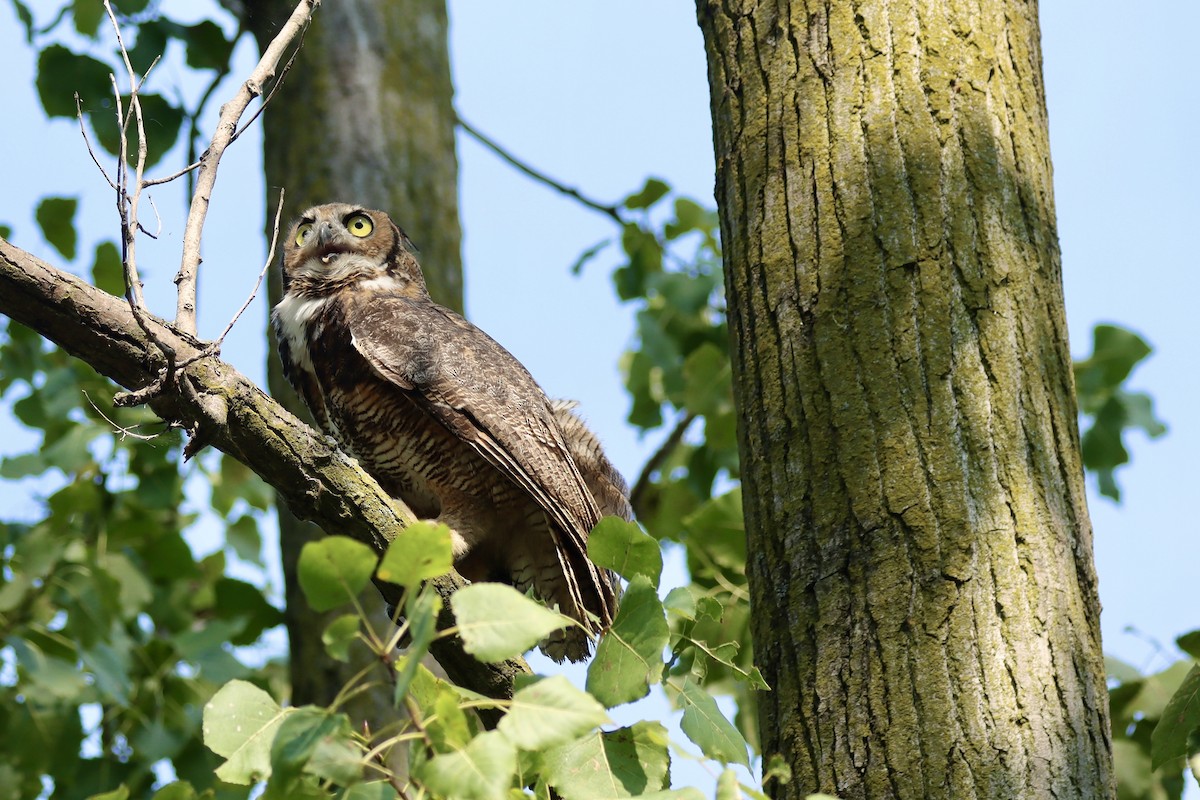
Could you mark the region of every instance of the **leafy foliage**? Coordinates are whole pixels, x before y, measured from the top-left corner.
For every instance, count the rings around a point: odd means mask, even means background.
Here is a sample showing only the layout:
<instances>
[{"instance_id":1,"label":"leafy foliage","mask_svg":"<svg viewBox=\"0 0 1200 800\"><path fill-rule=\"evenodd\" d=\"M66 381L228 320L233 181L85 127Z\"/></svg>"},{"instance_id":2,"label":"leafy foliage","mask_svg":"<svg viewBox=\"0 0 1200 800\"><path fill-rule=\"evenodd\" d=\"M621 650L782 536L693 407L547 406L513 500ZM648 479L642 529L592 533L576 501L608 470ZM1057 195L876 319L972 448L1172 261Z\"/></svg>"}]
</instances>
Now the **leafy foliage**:
<instances>
[{"instance_id":1,"label":"leafy foliage","mask_svg":"<svg viewBox=\"0 0 1200 800\"><path fill-rule=\"evenodd\" d=\"M180 472L181 436L143 408L121 409L113 407L114 386L81 362L67 356L21 326L9 322L0 341L0 397L34 436L27 451L0 460L0 476L9 481L30 481L44 488L45 499L24 518L0 521L0 624L5 632L0 657L10 670L0 684L0 747L7 753L0 781L14 796L37 796L48 778L62 797L84 797L122 784L134 797L148 793L156 780L154 765L169 761L177 774L201 789L217 786L214 757L199 743L201 708L227 680L252 677L268 685L279 678L276 664L253 669L235 657L231 644L253 644L282 617L255 585L227 575L225 552L196 556L183 534L199 517L187 509L187 476L221 472L214 461ZM242 531L244 551L258 558L257 522L261 512L261 485L257 478L223 486L225 513L207 511L208 521ZM109 246L98 249L92 272L104 270Z\"/></svg>"},{"instance_id":2,"label":"leafy foliage","mask_svg":"<svg viewBox=\"0 0 1200 800\"><path fill-rule=\"evenodd\" d=\"M1152 348L1137 334L1113 325L1101 324L1093 330L1093 354L1074 365L1077 392L1081 414L1091 418L1091 424L1082 436L1082 451L1085 467L1097 476L1099 492L1115 500L1120 500L1120 491L1113 474L1116 468L1129 462L1129 454L1124 444L1124 433L1130 429L1139 429L1153 439L1166 433L1166 426L1155 416L1151 396L1141 392L1132 392L1124 388L1124 383L1138 364L1152 353Z\"/></svg>"},{"instance_id":3,"label":"leafy foliage","mask_svg":"<svg viewBox=\"0 0 1200 800\"><path fill-rule=\"evenodd\" d=\"M423 583L451 568L448 531L433 525L416 525L397 538L380 562L366 545L334 536L308 546L298 567L306 599L315 609L346 609L323 633L329 658L345 660L354 648L368 648L379 664L327 707L287 707L279 664L254 667L233 646L254 645L282 617L259 586L227 575L228 556L262 567L260 520L273 501L269 488L237 461L204 457L193 469L180 467L181 437L143 409L115 409L112 384L17 325L9 324L0 343L0 397L40 440L37 446L0 462L0 478L46 486L44 503L28 518L0 521L0 753L0 794L33 797L49 782L56 797L246 798L257 781L265 798L391 799L402 789L428 797L480 798L547 797L551 786L562 798L694 798L697 792L669 790L671 759L667 729L651 721L613 729L606 710L638 699L660 684L683 712L682 730L706 757L724 764L750 764L756 741L755 692L767 689L749 648L745 545L717 215L654 177L620 204L620 230L580 255L575 271L613 245L623 254L613 277L617 295L636 310L636 336L623 362L630 423L665 443L634 488L636 509L648 532L616 519L603 520L588 543L593 559L629 581L620 611L589 666L585 693L558 676L522 684L510 702L488 701L441 680L420 663L436 633L440 599ZM1112 699L1122 797L1179 797L1183 758L1196 752L1198 668L1182 664L1146 678L1125 667ZM13 0L38 62L37 89L48 118L74 118L79 108L101 149L116 155L124 134L117 130L110 73L123 74L100 3L74 1L42 27L24 2ZM1098 474L1102 493L1119 497L1113 471L1128 460L1122 437L1128 427L1162 435L1148 397L1121 387L1150 349L1135 333L1100 325L1092 357L1076 365L1081 411L1094 420L1083 441L1086 466ZM457 593L452 606L467 649L485 660L520 654L567 620L505 586L477 584ZM132 66L142 74L175 42L189 67L223 77L234 44L214 21L178 24L144 0L114 2L132 46ZM183 139L193 150L197 119L210 92L190 104L152 73L141 99L154 165ZM388 681L397 707L396 727L363 731L338 707L370 681ZM70 261L78 255L73 198L45 198L36 213L44 238ZM357 602L373 574L406 590L398 625L379 632ZM118 248L108 241L95 247L90 271L97 286L116 295L125 292ZM185 534L202 517L224 529L224 550L195 555ZM684 547L690 582L664 592L662 545ZM755 796L726 768L717 786L718 797ZM488 706L505 712L496 730L486 732L476 710ZM729 721L713 694L731 695L738 713ZM404 750L412 770L401 775L387 756ZM164 767L182 780L157 787ZM1192 656L1199 632L1179 642ZM66 26L91 41L83 51ZM204 503L194 499L199 482L209 489ZM768 765L766 777L788 778Z\"/></svg>"},{"instance_id":4,"label":"leafy foliage","mask_svg":"<svg viewBox=\"0 0 1200 800\"><path fill-rule=\"evenodd\" d=\"M1124 800L1177 800L1183 796L1185 759L1200 752L1200 743L1189 736L1200 724L1194 702L1197 666L1187 661L1179 661L1162 671L1144 676L1132 667L1109 657L1108 664L1114 757L1118 786L1118 796Z\"/></svg>"}]
</instances>

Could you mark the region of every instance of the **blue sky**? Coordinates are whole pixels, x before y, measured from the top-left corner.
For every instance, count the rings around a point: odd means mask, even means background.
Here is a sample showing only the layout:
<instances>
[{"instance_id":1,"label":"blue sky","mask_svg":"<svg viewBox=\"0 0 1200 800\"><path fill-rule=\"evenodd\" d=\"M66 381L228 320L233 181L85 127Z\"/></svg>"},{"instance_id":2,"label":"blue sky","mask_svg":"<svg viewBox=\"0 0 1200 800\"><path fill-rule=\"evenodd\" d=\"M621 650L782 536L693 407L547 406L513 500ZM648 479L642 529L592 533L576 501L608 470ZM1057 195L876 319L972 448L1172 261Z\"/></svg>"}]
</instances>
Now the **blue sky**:
<instances>
[{"instance_id":1,"label":"blue sky","mask_svg":"<svg viewBox=\"0 0 1200 800\"><path fill-rule=\"evenodd\" d=\"M1043 51L1068 318L1074 355L1087 355L1092 325L1109 320L1137 330L1157 351L1134 375L1133 386L1151 392L1171 432L1155 442L1131 436L1134 465L1119 472L1123 505L1089 494L1101 588L1105 649L1139 667L1153 671L1175 656L1172 637L1200 626L1200 611L1190 597L1195 518L1186 489L1200 446L1194 306L1200 290L1192 232L1200 215L1200 162L1195 151L1200 93L1193 38L1200 25L1200 3L1152 0L1132 11L1126 3L1104 0L1088 3L1042 3ZM692 3L633 0L599 3L526 2L512 5L451 0L451 46L458 107L466 119L539 168L601 200L619 200L653 174L706 204L712 204L713 162L704 53ZM600 256L576 279L567 270L582 250L613 233L612 222L525 179L470 140L459 137L460 189L468 315L522 360L552 395L576 398L619 467L631 478L654 447L622 423L627 407L616 363L632 332L631 317L615 301L608 276L616 256ZM15 242L56 261L37 235L31 208L45 194L80 195L84 251L116 229L111 195L84 152L73 122L46 123L32 93L32 54L22 45L9 5L0 6L0 68L6 76L5 149L21 155L0 160L0 221L13 225ZM255 129L226 154L208 222L200 300L202 334L215 335L248 293L264 257L260 143ZM163 220L163 239L141 250L150 301L163 314L173 313L172 286L184 213L179 195L167 189L154 195ZM247 375L263 382L265 306L260 298L226 344L225 356ZM30 491L0 497L0 514L33 514ZM0 452L13 452L30 444L0 418ZM158 77L168 86L180 81L178 60L166 60ZM243 74L254 58L245 41L238 52ZM1146 637L1167 647L1162 654Z\"/></svg>"}]
</instances>

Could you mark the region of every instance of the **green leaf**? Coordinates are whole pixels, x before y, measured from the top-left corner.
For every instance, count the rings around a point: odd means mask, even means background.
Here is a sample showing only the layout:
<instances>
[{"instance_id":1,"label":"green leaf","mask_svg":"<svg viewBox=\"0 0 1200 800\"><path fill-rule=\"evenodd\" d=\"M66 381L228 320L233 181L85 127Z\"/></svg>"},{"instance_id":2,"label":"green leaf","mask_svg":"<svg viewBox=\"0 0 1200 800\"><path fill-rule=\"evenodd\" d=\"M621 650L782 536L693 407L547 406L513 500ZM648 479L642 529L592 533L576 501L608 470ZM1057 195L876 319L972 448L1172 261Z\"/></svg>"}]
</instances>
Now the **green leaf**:
<instances>
[{"instance_id":1,"label":"green leaf","mask_svg":"<svg viewBox=\"0 0 1200 800\"><path fill-rule=\"evenodd\" d=\"M1173 759L1188 756L1188 736L1200 726L1200 664L1195 664L1191 669L1164 709L1151 737L1152 768L1157 769Z\"/></svg>"},{"instance_id":2,"label":"green leaf","mask_svg":"<svg viewBox=\"0 0 1200 800\"><path fill-rule=\"evenodd\" d=\"M477 736L465 749L436 756L420 766L416 776L430 791L459 800L506 800L517 766L516 749L500 732L490 731Z\"/></svg>"},{"instance_id":3,"label":"green leaf","mask_svg":"<svg viewBox=\"0 0 1200 800\"><path fill-rule=\"evenodd\" d=\"M280 725L274 737L271 749L272 783L293 780L303 772L309 772L320 778L344 784L360 779L362 766L361 751L355 746L349 718L345 714L335 713L317 707L307 706L295 709Z\"/></svg>"},{"instance_id":4,"label":"green leaf","mask_svg":"<svg viewBox=\"0 0 1200 800\"><path fill-rule=\"evenodd\" d=\"M495 662L521 655L553 631L574 623L569 618L548 609L509 586L493 583L476 583L461 588L452 596L451 603L465 650L484 662Z\"/></svg>"},{"instance_id":5,"label":"green leaf","mask_svg":"<svg viewBox=\"0 0 1200 800\"><path fill-rule=\"evenodd\" d=\"M247 785L269 776L271 771L271 747L276 733L286 717L295 710L281 708L266 692L247 682L235 680L222 687L205 706L203 716L203 743L216 754L227 759L216 771L217 777L226 782Z\"/></svg>"},{"instance_id":6,"label":"green leaf","mask_svg":"<svg viewBox=\"0 0 1200 800\"><path fill-rule=\"evenodd\" d=\"M241 516L226 527L226 542L240 559L261 566L265 566L262 558L262 538L260 534L257 520L252 516L247 514Z\"/></svg>"},{"instance_id":7,"label":"green leaf","mask_svg":"<svg viewBox=\"0 0 1200 800\"><path fill-rule=\"evenodd\" d=\"M73 0L71 7L71 13L76 31L80 34L95 39L101 21L105 15L103 4L94 0Z\"/></svg>"},{"instance_id":8,"label":"green leaf","mask_svg":"<svg viewBox=\"0 0 1200 800\"><path fill-rule=\"evenodd\" d=\"M614 571L627 580L638 574L647 577L656 588L659 584L663 563L659 543L641 530L637 524L612 516L602 519L590 533L587 544L589 558L597 565Z\"/></svg>"},{"instance_id":9,"label":"green leaf","mask_svg":"<svg viewBox=\"0 0 1200 800\"><path fill-rule=\"evenodd\" d=\"M574 687L566 677L561 675L543 679L514 693L508 713L499 722L498 729L517 746L526 750L537 750L570 742L599 725L610 721L605 709L592 696Z\"/></svg>"},{"instance_id":10,"label":"green leaf","mask_svg":"<svg viewBox=\"0 0 1200 800\"><path fill-rule=\"evenodd\" d=\"M302 549L298 563L298 577L299 583L311 607L316 611L328 611L354 599L367 585L375 568L377 559L373 551L367 545L347 537L331 536L320 540L306 543Z\"/></svg>"},{"instance_id":11,"label":"green leaf","mask_svg":"<svg viewBox=\"0 0 1200 800\"><path fill-rule=\"evenodd\" d=\"M1176 645L1184 652L1196 659L1200 660L1200 630L1196 630L1184 634L1176 638Z\"/></svg>"},{"instance_id":12,"label":"green leaf","mask_svg":"<svg viewBox=\"0 0 1200 800\"><path fill-rule=\"evenodd\" d=\"M1124 406L1126 427L1141 428L1150 438L1157 438L1167 433L1167 427L1155 414L1153 408L1153 399L1145 393L1120 391L1116 394Z\"/></svg>"},{"instance_id":13,"label":"green leaf","mask_svg":"<svg viewBox=\"0 0 1200 800\"><path fill-rule=\"evenodd\" d=\"M1152 349L1141 337L1129 330L1110 324L1096 325L1093 331L1093 353L1089 358L1075 365L1076 380L1081 399L1115 389L1129 376L1136 364L1151 353Z\"/></svg>"},{"instance_id":14,"label":"green leaf","mask_svg":"<svg viewBox=\"0 0 1200 800\"><path fill-rule=\"evenodd\" d=\"M145 165L147 169L157 164L175 144L179 136L184 117L183 111L160 95L154 94L144 94L139 96L143 114L144 126L147 139L147 153Z\"/></svg>"},{"instance_id":15,"label":"green leaf","mask_svg":"<svg viewBox=\"0 0 1200 800\"><path fill-rule=\"evenodd\" d=\"M78 198L48 197L40 201L36 210L36 220L45 239L67 260L74 260L77 252L77 235L74 220L78 205Z\"/></svg>"},{"instance_id":16,"label":"green leaf","mask_svg":"<svg viewBox=\"0 0 1200 800\"><path fill-rule=\"evenodd\" d=\"M454 564L449 526L423 521L409 525L393 539L378 567L377 575L382 580L401 585L410 590L415 590L422 582L447 573Z\"/></svg>"},{"instance_id":17,"label":"green leaf","mask_svg":"<svg viewBox=\"0 0 1200 800\"><path fill-rule=\"evenodd\" d=\"M397 795L395 790L387 780L382 780L355 784L345 789L337 796L337 800L395 800Z\"/></svg>"},{"instance_id":18,"label":"green leaf","mask_svg":"<svg viewBox=\"0 0 1200 800\"><path fill-rule=\"evenodd\" d=\"M130 674L132 665L127 650L123 653L104 641L98 641L91 648L81 651L80 655L84 668L91 673L95 687L103 699L110 702L114 701L123 706L129 704L129 698L134 689Z\"/></svg>"},{"instance_id":19,"label":"green leaf","mask_svg":"<svg viewBox=\"0 0 1200 800\"><path fill-rule=\"evenodd\" d=\"M674 239L692 231L700 231L706 233L712 233L718 227L718 220L716 212L701 205L690 198L679 197L674 202L675 219L666 223L664 230L665 236L669 239Z\"/></svg>"},{"instance_id":20,"label":"green leaf","mask_svg":"<svg viewBox=\"0 0 1200 800\"><path fill-rule=\"evenodd\" d=\"M92 268L93 283L102 290L116 296L123 296L125 292L125 279L119 251L114 243L110 241L101 242L96 248Z\"/></svg>"},{"instance_id":21,"label":"green leaf","mask_svg":"<svg viewBox=\"0 0 1200 800\"><path fill-rule=\"evenodd\" d=\"M186 63L194 69L204 69L219 70L228 66L234 43L227 40L221 28L209 19L195 25L182 27L182 32L186 47Z\"/></svg>"},{"instance_id":22,"label":"green leaf","mask_svg":"<svg viewBox=\"0 0 1200 800\"><path fill-rule=\"evenodd\" d=\"M746 555L745 535L741 488L738 487L723 495L710 499L681 521L688 533L687 543L690 551L700 548L705 556L704 561L694 558L689 551L689 566L695 579L712 577L714 567L723 569L727 578L739 582L744 582Z\"/></svg>"},{"instance_id":23,"label":"green leaf","mask_svg":"<svg viewBox=\"0 0 1200 800\"><path fill-rule=\"evenodd\" d=\"M685 384L684 402L689 412L705 416L718 413L730 407L732 403L732 374L728 354L712 343L706 342L687 355L683 368Z\"/></svg>"},{"instance_id":24,"label":"green leaf","mask_svg":"<svg viewBox=\"0 0 1200 800\"><path fill-rule=\"evenodd\" d=\"M663 601L664 610L670 614L691 621L695 621L697 617L697 591L691 586L681 586L673 589L667 594Z\"/></svg>"},{"instance_id":25,"label":"green leaf","mask_svg":"<svg viewBox=\"0 0 1200 800\"><path fill-rule=\"evenodd\" d=\"M1107 654L1104 656L1106 676L1119 682L1123 683L1140 680L1142 677L1141 673L1133 666L1113 656Z\"/></svg>"},{"instance_id":26,"label":"green leaf","mask_svg":"<svg viewBox=\"0 0 1200 800\"><path fill-rule=\"evenodd\" d=\"M128 789L123 783L118 789L98 794L94 794L89 796L88 800L128 800L129 796Z\"/></svg>"},{"instance_id":27,"label":"green leaf","mask_svg":"<svg viewBox=\"0 0 1200 800\"><path fill-rule=\"evenodd\" d=\"M610 731L598 732L573 743L548 750L543 754L541 772L565 800L606 800L610 798L638 797L646 793L661 791L666 787L669 778L670 762L667 730L658 722L641 721L632 726Z\"/></svg>"},{"instance_id":28,"label":"green leaf","mask_svg":"<svg viewBox=\"0 0 1200 800\"><path fill-rule=\"evenodd\" d=\"M63 46L55 44L42 50L38 59L36 86L43 107L48 117L63 117L74 118L77 112L74 94L78 93L85 102L85 107L92 107L111 97L110 67L88 56L76 54Z\"/></svg>"},{"instance_id":29,"label":"green leaf","mask_svg":"<svg viewBox=\"0 0 1200 800\"><path fill-rule=\"evenodd\" d=\"M718 777L715 798L715 800L742 800L741 794L738 787L737 774L730 768L725 768Z\"/></svg>"},{"instance_id":30,"label":"green leaf","mask_svg":"<svg viewBox=\"0 0 1200 800\"><path fill-rule=\"evenodd\" d=\"M474 735L466 714L460 705L461 700L452 690L438 691L433 704L434 716L427 721L427 732L437 752L450 752L467 747Z\"/></svg>"},{"instance_id":31,"label":"green leaf","mask_svg":"<svg viewBox=\"0 0 1200 800\"><path fill-rule=\"evenodd\" d=\"M214 601L214 610L217 616L224 620L239 621L243 623L240 632L230 638L230 643L237 646L252 645L266 629L282 624L284 620L282 612L270 604L259 588L247 582L230 578L220 577L213 583Z\"/></svg>"},{"instance_id":32,"label":"green leaf","mask_svg":"<svg viewBox=\"0 0 1200 800\"><path fill-rule=\"evenodd\" d=\"M707 757L722 763L739 763L749 767L748 745L739 730L722 714L709 692L690 679L685 681L680 694L680 703L684 711L680 727L691 741L695 743Z\"/></svg>"},{"instance_id":33,"label":"green leaf","mask_svg":"<svg viewBox=\"0 0 1200 800\"><path fill-rule=\"evenodd\" d=\"M629 196L621 203L626 209L646 209L652 206L670 192L670 186L660 179L654 178L649 178L641 190Z\"/></svg>"},{"instance_id":34,"label":"green leaf","mask_svg":"<svg viewBox=\"0 0 1200 800\"><path fill-rule=\"evenodd\" d=\"M352 643L357 640L360 629L360 617L356 614L347 614L338 617L326 627L322 635L322 641L328 654L336 660L344 663L349 661L349 648Z\"/></svg>"},{"instance_id":35,"label":"green leaf","mask_svg":"<svg viewBox=\"0 0 1200 800\"><path fill-rule=\"evenodd\" d=\"M649 686L661 680L663 665L663 651L669 640L669 630L664 610L654 587L644 575L636 575L630 580L611 628L602 637L593 660L588 667L586 689L608 708L638 699L649 693Z\"/></svg>"},{"instance_id":36,"label":"green leaf","mask_svg":"<svg viewBox=\"0 0 1200 800\"><path fill-rule=\"evenodd\" d=\"M394 694L394 704L399 707L418 669L420 662L437 632L437 616L443 607L441 597L433 590L432 586L427 585L418 593L409 592L406 601L406 610L410 640L405 659L396 663L398 673Z\"/></svg>"},{"instance_id":37,"label":"green leaf","mask_svg":"<svg viewBox=\"0 0 1200 800\"><path fill-rule=\"evenodd\" d=\"M184 117L183 111L158 94L139 94L143 123L147 144L147 152L145 165L147 169L157 164L176 143ZM118 129L114 110L109 103L95 107L88 111L88 117L99 144L112 155L120 155L120 133ZM136 122L130 122L128 134L127 158L132 163L136 161L137 155L136 137L137 133ZM122 106L127 114L132 114L127 94L122 96Z\"/></svg>"},{"instance_id":38,"label":"green leaf","mask_svg":"<svg viewBox=\"0 0 1200 800\"><path fill-rule=\"evenodd\" d=\"M164 786L153 795L152 800L196 800L197 795L195 790L190 783L183 781L175 781Z\"/></svg>"}]
</instances>

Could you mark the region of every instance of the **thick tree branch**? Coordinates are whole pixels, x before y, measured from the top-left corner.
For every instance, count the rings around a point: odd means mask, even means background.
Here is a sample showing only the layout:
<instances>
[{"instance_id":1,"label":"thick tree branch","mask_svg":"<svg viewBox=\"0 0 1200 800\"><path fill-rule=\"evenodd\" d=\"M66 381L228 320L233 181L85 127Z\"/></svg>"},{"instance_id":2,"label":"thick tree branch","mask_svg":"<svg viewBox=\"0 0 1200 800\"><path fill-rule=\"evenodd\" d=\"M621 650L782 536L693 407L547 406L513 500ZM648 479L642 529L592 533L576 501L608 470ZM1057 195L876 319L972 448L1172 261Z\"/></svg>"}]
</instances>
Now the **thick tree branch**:
<instances>
[{"instance_id":1,"label":"thick tree branch","mask_svg":"<svg viewBox=\"0 0 1200 800\"><path fill-rule=\"evenodd\" d=\"M331 531L357 538L379 552L414 519L410 510L387 494L352 460L230 366L214 356L190 362L149 404L164 420L199 432L207 442L247 465L278 491L294 514ZM161 351L138 324L125 300L108 294L0 239L0 313L29 327L132 392L155 383L167 364ZM522 659L483 665L465 652L456 636L436 640L432 652L454 682L491 697L510 697L514 675L530 670ZM150 314L142 316L153 337L172 348L180 364L202 353L204 344ZM446 605L462 579L453 574L434 583ZM379 587L390 604L400 602L400 589L383 583ZM441 628L453 624L448 612L438 621Z\"/></svg>"}]
</instances>

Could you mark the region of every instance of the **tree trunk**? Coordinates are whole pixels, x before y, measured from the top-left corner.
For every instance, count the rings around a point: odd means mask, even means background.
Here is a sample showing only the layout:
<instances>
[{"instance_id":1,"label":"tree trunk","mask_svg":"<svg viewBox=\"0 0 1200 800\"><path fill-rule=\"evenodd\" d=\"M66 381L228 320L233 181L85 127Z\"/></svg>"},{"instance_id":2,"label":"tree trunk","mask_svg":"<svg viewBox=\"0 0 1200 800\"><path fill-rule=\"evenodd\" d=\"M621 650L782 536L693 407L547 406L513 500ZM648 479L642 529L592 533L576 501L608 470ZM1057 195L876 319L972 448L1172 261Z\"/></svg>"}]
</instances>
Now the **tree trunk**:
<instances>
[{"instance_id":1,"label":"tree trunk","mask_svg":"<svg viewBox=\"0 0 1200 800\"><path fill-rule=\"evenodd\" d=\"M341 200L387 211L419 246L421 262L431 294L441 303L462 310L462 289L454 115L448 51L448 24L444 0L339 0L322 4L306 34L300 55L263 117L267 205L273 214L280 186L286 189L285 221L313 205ZM320 615L309 609L296 580L295 564L303 544L322 535L317 527L298 521L279 503L281 547L284 568L293 702L327 705L370 656L363 648L349 664L336 663L326 656L320 635L338 611ZM246 21L263 48L294 4L291 0L263 0L248 5ZM347 709L355 719L368 720L373 730L395 718L389 689L384 688L355 697ZM273 341L269 344L268 381L272 394L293 412L312 421L283 377ZM271 270L269 288L272 306L282 294L277 265ZM377 618L383 623L382 603L372 595Z\"/></svg>"},{"instance_id":2,"label":"tree trunk","mask_svg":"<svg viewBox=\"0 0 1200 800\"><path fill-rule=\"evenodd\" d=\"M1017 0L727 3L697 0L708 60L740 440L756 659L773 691L760 695L763 757L783 756L794 778L768 785L777 799L824 791L846 798L1106 797L1114 792L1091 528L1086 509L1060 274L1036 4Z\"/></svg>"}]
</instances>

